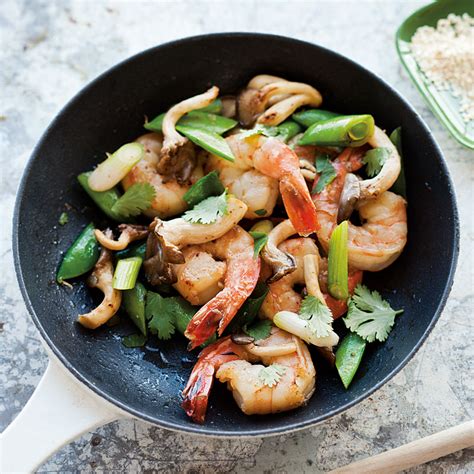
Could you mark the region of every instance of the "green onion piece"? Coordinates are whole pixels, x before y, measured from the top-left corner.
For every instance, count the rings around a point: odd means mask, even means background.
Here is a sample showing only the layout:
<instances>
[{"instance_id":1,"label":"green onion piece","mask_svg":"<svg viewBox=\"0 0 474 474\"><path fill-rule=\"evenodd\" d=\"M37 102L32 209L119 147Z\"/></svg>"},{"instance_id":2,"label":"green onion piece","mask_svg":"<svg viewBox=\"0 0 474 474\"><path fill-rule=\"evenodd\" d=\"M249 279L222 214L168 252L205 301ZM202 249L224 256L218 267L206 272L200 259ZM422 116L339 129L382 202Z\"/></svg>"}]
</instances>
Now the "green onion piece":
<instances>
[{"instance_id":1,"label":"green onion piece","mask_svg":"<svg viewBox=\"0 0 474 474\"><path fill-rule=\"evenodd\" d=\"M343 146L358 147L366 143L374 133L374 118L370 115L354 115L352 116L342 116L327 120L315 123L307 129L303 136L298 143L300 145L337 146Z\"/></svg>"},{"instance_id":2,"label":"green onion piece","mask_svg":"<svg viewBox=\"0 0 474 474\"><path fill-rule=\"evenodd\" d=\"M78 181L83 188L89 196L100 209L110 218L119 222L125 222L122 218L114 212L112 210L114 204L118 201L120 197L120 193L116 187L103 192L98 192L94 191L90 188L88 183L89 177L92 172L86 172L81 174L77 177Z\"/></svg>"},{"instance_id":3,"label":"green onion piece","mask_svg":"<svg viewBox=\"0 0 474 474\"><path fill-rule=\"evenodd\" d=\"M348 286L348 222L343 220L334 230L330 238L328 257L328 285L329 293L334 297L340 300L344 300L349 297Z\"/></svg>"},{"instance_id":4,"label":"green onion piece","mask_svg":"<svg viewBox=\"0 0 474 474\"><path fill-rule=\"evenodd\" d=\"M117 185L144 156L144 148L141 143L133 142L124 145L111 155L104 161L98 165L96 169L90 174L88 183L90 188L94 191L99 192L107 191Z\"/></svg>"},{"instance_id":5,"label":"green onion piece","mask_svg":"<svg viewBox=\"0 0 474 474\"><path fill-rule=\"evenodd\" d=\"M194 143L209 152L225 159L234 163L235 159L232 152L225 139L215 133L183 126L179 126L179 131Z\"/></svg>"},{"instance_id":6,"label":"green onion piece","mask_svg":"<svg viewBox=\"0 0 474 474\"><path fill-rule=\"evenodd\" d=\"M402 131L401 127L396 128L390 136L390 139L397 149L400 156L401 164L401 168L400 173L397 179L390 190L397 194L401 195L406 199L407 195L406 186L406 181L404 167L402 152Z\"/></svg>"},{"instance_id":7,"label":"green onion piece","mask_svg":"<svg viewBox=\"0 0 474 474\"><path fill-rule=\"evenodd\" d=\"M184 194L183 198L190 208L191 208L208 197L221 195L225 189L220 180L217 171L212 171L212 172L204 176L191 186L188 191Z\"/></svg>"},{"instance_id":8,"label":"green onion piece","mask_svg":"<svg viewBox=\"0 0 474 474\"><path fill-rule=\"evenodd\" d=\"M349 332L343 339L336 352L336 360L335 364L344 387L347 389L352 381L355 374L359 366L367 344L367 342L355 333Z\"/></svg>"},{"instance_id":9,"label":"green onion piece","mask_svg":"<svg viewBox=\"0 0 474 474\"><path fill-rule=\"evenodd\" d=\"M120 290L129 290L135 287L136 282L140 268L143 260L139 257L129 257L131 258L122 259L118 261L113 278L113 288Z\"/></svg>"},{"instance_id":10,"label":"green onion piece","mask_svg":"<svg viewBox=\"0 0 474 474\"><path fill-rule=\"evenodd\" d=\"M310 109L295 113L292 115L292 119L305 127L309 127L315 123L318 122L334 118L340 116L340 114L324 110L318 109Z\"/></svg>"}]
</instances>

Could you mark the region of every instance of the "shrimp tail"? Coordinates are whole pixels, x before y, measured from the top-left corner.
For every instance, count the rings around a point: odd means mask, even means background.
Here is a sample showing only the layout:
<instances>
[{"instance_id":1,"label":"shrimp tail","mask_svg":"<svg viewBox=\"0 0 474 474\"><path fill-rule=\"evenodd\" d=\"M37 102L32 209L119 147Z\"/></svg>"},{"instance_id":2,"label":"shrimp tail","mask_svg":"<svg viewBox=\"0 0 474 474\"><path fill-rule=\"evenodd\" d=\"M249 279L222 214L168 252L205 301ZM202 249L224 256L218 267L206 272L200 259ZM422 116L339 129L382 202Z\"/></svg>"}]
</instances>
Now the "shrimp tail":
<instances>
[{"instance_id":1,"label":"shrimp tail","mask_svg":"<svg viewBox=\"0 0 474 474\"><path fill-rule=\"evenodd\" d=\"M288 175L281 179L279 185L284 205L290 220L298 234L303 236L307 236L319 229L319 225L315 206L308 191L305 181L294 175Z\"/></svg>"},{"instance_id":2,"label":"shrimp tail","mask_svg":"<svg viewBox=\"0 0 474 474\"><path fill-rule=\"evenodd\" d=\"M250 258L252 259L242 261L238 268L229 269L228 276L226 280L226 287L196 313L191 320L186 328L185 335L190 341L188 348L190 351L206 341L218 331L218 335L221 336L224 330L234 317L241 306L252 292L256 285L260 271L260 258Z\"/></svg>"},{"instance_id":3,"label":"shrimp tail","mask_svg":"<svg viewBox=\"0 0 474 474\"><path fill-rule=\"evenodd\" d=\"M213 384L215 372L223 364L238 359L238 355L232 354L232 349L233 345L229 337L208 346L199 354L198 360L192 371L187 384L182 393L183 397L182 406L188 416L194 421L202 424L205 419L209 396Z\"/></svg>"}]
</instances>

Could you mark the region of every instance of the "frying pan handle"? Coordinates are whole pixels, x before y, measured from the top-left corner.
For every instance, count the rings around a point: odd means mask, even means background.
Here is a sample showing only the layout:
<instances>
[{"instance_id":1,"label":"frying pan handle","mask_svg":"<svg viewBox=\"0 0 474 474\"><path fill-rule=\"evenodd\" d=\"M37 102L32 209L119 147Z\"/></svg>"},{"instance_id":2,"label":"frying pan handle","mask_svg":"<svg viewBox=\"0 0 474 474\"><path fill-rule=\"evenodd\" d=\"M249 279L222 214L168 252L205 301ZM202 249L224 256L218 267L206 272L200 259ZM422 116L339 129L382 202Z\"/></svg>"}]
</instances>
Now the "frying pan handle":
<instances>
[{"instance_id":1,"label":"frying pan handle","mask_svg":"<svg viewBox=\"0 0 474 474\"><path fill-rule=\"evenodd\" d=\"M85 432L124 416L114 407L108 403L103 401L77 381L54 359L51 357L47 369L35 391L21 412L0 436L0 472L32 472L57 450L81 434Z\"/></svg>"}]
</instances>

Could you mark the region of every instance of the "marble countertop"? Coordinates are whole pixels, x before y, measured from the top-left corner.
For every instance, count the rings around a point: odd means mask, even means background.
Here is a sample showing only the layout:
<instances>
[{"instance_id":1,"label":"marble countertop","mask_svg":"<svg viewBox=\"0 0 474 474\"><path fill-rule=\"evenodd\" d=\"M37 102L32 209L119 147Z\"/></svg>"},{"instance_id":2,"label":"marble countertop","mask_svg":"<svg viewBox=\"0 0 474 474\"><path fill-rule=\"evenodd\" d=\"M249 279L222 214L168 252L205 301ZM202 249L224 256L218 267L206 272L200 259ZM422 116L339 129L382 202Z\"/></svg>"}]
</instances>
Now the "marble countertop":
<instances>
[{"instance_id":1,"label":"marble countertop","mask_svg":"<svg viewBox=\"0 0 474 474\"><path fill-rule=\"evenodd\" d=\"M0 430L4 429L19 412L32 393L46 367L47 357L21 298L14 273L11 248L11 221L17 186L29 154L45 128L65 102L90 80L119 61L142 50L175 38L216 31L253 31L277 33L318 43L350 57L381 76L402 93L420 113L434 133L445 155L456 187L461 221L461 254L452 292L441 319L417 355L397 376L364 402L316 427L293 434L263 439L235 440L211 440L162 430L140 421L127 420L113 423L84 436L63 448L42 466L41 472L127 471L204 472L320 472L397 446L470 419L473 411L472 365L474 346L467 336L473 329L472 310L474 306L472 244L474 236L472 205L474 166L474 153L458 145L438 123L407 78L397 59L393 40L396 28L408 14L426 2L391 0L365 1L244 1L184 2L3 0L0 15L0 169L0 218L3 223L0 237ZM466 450L414 469L409 472L474 472L474 450Z\"/></svg>"}]
</instances>

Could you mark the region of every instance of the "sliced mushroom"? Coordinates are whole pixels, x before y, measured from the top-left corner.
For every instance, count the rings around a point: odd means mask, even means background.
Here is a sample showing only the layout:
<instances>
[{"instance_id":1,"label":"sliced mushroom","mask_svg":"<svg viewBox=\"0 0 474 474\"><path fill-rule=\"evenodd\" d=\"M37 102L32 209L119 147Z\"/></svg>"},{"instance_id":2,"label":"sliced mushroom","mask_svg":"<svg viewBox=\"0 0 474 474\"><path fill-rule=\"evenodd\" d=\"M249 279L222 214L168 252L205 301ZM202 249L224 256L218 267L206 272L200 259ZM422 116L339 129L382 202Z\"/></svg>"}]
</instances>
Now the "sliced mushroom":
<instances>
[{"instance_id":1,"label":"sliced mushroom","mask_svg":"<svg viewBox=\"0 0 474 474\"><path fill-rule=\"evenodd\" d=\"M356 205L360 198L360 182L358 177L352 173L348 173L345 177L344 183L339 202L339 206L338 210L337 221L339 223L345 220L349 219L356 206Z\"/></svg>"},{"instance_id":2,"label":"sliced mushroom","mask_svg":"<svg viewBox=\"0 0 474 474\"><path fill-rule=\"evenodd\" d=\"M185 100L171 107L166 114L163 120L162 128L164 137L163 146L160 152L160 159L157 167L158 173L170 179L174 179L181 184L187 183L197 162L195 147L188 139L177 132L175 127L180 118L187 113L193 110L199 109L208 105L217 98L219 91L218 87L214 86L204 93Z\"/></svg>"},{"instance_id":3,"label":"sliced mushroom","mask_svg":"<svg viewBox=\"0 0 474 474\"><path fill-rule=\"evenodd\" d=\"M319 255L312 254L308 254L304 256L303 261L304 274L306 289L308 294L316 297L320 302L326 306L325 298L320 289L318 276L319 274Z\"/></svg>"},{"instance_id":4,"label":"sliced mushroom","mask_svg":"<svg viewBox=\"0 0 474 474\"><path fill-rule=\"evenodd\" d=\"M299 107L306 105L317 107L322 103L322 98L319 92L314 88L305 83L291 82L270 76L262 75L254 78L250 81L248 87L239 94L237 101L237 108L240 121L245 126L251 126L255 121L267 125L277 125L283 121L295 111ZM274 82L267 82L272 79L278 79Z\"/></svg>"},{"instance_id":5,"label":"sliced mushroom","mask_svg":"<svg viewBox=\"0 0 474 474\"><path fill-rule=\"evenodd\" d=\"M97 288L103 292L104 297L101 303L94 309L88 313L79 315L78 322L82 325L90 329L94 329L102 325L115 315L120 306L122 297L121 291L113 288L113 278L114 270L112 262L112 255L111 251L103 247L101 251L100 256L92 272L87 281L88 286L92 288Z\"/></svg>"},{"instance_id":6,"label":"sliced mushroom","mask_svg":"<svg viewBox=\"0 0 474 474\"><path fill-rule=\"evenodd\" d=\"M305 179L309 181L313 181L316 177L316 173L317 171L314 165L306 158L301 158L300 156L299 161L299 165L301 172L301 173Z\"/></svg>"},{"instance_id":7,"label":"sliced mushroom","mask_svg":"<svg viewBox=\"0 0 474 474\"><path fill-rule=\"evenodd\" d=\"M254 338L243 333L239 333L235 334L231 335L232 342L233 342L238 345L246 345L253 344L253 343L255 339Z\"/></svg>"},{"instance_id":8,"label":"sliced mushroom","mask_svg":"<svg viewBox=\"0 0 474 474\"><path fill-rule=\"evenodd\" d=\"M148 234L148 228L144 226L125 224L120 224L118 228L120 232L120 236L118 240L113 240L111 233L109 237L103 232L95 228L95 235L100 244L104 247L110 250L117 251L125 249L132 241L144 239Z\"/></svg>"},{"instance_id":9,"label":"sliced mushroom","mask_svg":"<svg viewBox=\"0 0 474 474\"><path fill-rule=\"evenodd\" d=\"M293 256L278 249L278 245L296 232L290 220L288 219L279 224L270 231L267 242L261 254L263 259L272 269L272 276L267 281L268 283L272 283L278 280L287 274L293 272L296 268L296 262Z\"/></svg>"},{"instance_id":10,"label":"sliced mushroom","mask_svg":"<svg viewBox=\"0 0 474 474\"><path fill-rule=\"evenodd\" d=\"M220 115L225 116L223 117L233 118L236 116L237 112L236 108L237 108L236 100L236 96L229 96L231 95L227 96L221 97L222 107L222 111L221 109Z\"/></svg>"},{"instance_id":11,"label":"sliced mushroom","mask_svg":"<svg viewBox=\"0 0 474 474\"><path fill-rule=\"evenodd\" d=\"M390 154L384 163L380 172L373 178L364 180L360 182L360 199L369 199L374 198L386 191L393 185L400 173L401 167L401 161L397 150L389 138L381 129L376 126L373 135L368 142L373 148L377 148L381 147L389 149Z\"/></svg>"},{"instance_id":12,"label":"sliced mushroom","mask_svg":"<svg viewBox=\"0 0 474 474\"><path fill-rule=\"evenodd\" d=\"M151 285L170 284L176 283L177 279L172 265L184 263L185 259L180 250L173 244L168 242L162 234L161 230L163 225L161 219L155 218L150 225L146 249L145 258L143 265L145 272L145 276Z\"/></svg>"}]
</instances>

